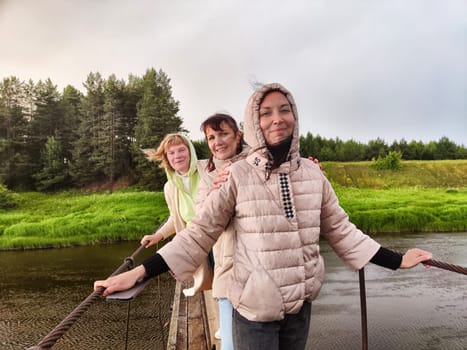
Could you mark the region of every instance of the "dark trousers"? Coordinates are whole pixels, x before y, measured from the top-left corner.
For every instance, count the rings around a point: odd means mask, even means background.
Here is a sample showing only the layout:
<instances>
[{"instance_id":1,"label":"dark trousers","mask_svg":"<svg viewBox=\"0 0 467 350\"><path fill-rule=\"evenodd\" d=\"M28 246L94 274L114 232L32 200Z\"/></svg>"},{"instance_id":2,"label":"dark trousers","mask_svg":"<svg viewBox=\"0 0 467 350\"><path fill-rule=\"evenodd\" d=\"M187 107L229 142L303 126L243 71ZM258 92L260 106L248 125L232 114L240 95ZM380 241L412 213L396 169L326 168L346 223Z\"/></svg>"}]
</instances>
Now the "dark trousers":
<instances>
[{"instance_id":1,"label":"dark trousers","mask_svg":"<svg viewBox=\"0 0 467 350\"><path fill-rule=\"evenodd\" d=\"M258 322L250 321L243 317L235 309L233 315L233 326L234 348L238 350L301 350L305 349L308 336L311 314L311 304L305 301L303 306L299 313L295 314L287 314L283 320L268 322Z\"/></svg>"}]
</instances>

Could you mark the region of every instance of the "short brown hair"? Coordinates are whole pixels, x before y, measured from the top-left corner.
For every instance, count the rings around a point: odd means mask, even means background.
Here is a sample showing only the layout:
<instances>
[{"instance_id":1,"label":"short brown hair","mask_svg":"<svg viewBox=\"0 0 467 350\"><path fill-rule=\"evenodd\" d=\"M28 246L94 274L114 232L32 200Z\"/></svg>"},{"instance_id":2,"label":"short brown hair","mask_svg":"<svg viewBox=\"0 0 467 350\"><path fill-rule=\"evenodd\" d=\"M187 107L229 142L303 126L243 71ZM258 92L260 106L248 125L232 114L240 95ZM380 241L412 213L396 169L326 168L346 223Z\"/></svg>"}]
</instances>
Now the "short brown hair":
<instances>
[{"instance_id":1,"label":"short brown hair","mask_svg":"<svg viewBox=\"0 0 467 350\"><path fill-rule=\"evenodd\" d=\"M170 147L174 145L178 145L183 144L187 147L190 152L190 158L191 156L190 146L187 139L180 134L172 133L166 135L157 148L156 151L153 155L150 160L155 160L161 162L161 168L168 169L174 171L169 162L167 157L167 153Z\"/></svg>"}]
</instances>

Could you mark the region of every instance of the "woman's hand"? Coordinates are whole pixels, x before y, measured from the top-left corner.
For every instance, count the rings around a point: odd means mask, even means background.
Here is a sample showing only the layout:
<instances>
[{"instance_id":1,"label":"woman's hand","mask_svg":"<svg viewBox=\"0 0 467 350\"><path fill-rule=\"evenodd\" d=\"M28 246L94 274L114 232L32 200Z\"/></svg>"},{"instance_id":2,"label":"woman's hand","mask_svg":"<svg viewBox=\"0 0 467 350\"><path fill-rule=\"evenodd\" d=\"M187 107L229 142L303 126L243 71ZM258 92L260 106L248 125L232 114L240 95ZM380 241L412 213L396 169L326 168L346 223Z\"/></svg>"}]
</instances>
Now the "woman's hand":
<instances>
[{"instance_id":1,"label":"woman's hand","mask_svg":"<svg viewBox=\"0 0 467 350\"><path fill-rule=\"evenodd\" d=\"M403 255L401 264L400 268L402 269L406 269L411 268L415 266L424 261L431 260L433 255L429 252L416 248L412 248L414 249L410 249Z\"/></svg>"},{"instance_id":2,"label":"woman's hand","mask_svg":"<svg viewBox=\"0 0 467 350\"><path fill-rule=\"evenodd\" d=\"M94 292L101 287L105 288L105 289L102 295L106 296L114 292L126 290L134 286L137 281L145 277L146 273L145 269L143 265L140 265L135 268L129 271L110 277L105 280L99 280L94 282Z\"/></svg>"},{"instance_id":3,"label":"woman's hand","mask_svg":"<svg viewBox=\"0 0 467 350\"><path fill-rule=\"evenodd\" d=\"M140 244L142 245L146 244L145 248L147 248L157 244L159 241L163 239L163 235L158 232L154 232L156 233L150 235L146 235L141 239ZM147 244L145 243L148 242Z\"/></svg>"},{"instance_id":4,"label":"woman's hand","mask_svg":"<svg viewBox=\"0 0 467 350\"><path fill-rule=\"evenodd\" d=\"M220 188L223 183L227 182L228 178L229 173L230 175L229 167L230 167L232 163L231 162L227 162L221 166L218 170L217 175L213 182L211 189L212 190Z\"/></svg>"}]
</instances>

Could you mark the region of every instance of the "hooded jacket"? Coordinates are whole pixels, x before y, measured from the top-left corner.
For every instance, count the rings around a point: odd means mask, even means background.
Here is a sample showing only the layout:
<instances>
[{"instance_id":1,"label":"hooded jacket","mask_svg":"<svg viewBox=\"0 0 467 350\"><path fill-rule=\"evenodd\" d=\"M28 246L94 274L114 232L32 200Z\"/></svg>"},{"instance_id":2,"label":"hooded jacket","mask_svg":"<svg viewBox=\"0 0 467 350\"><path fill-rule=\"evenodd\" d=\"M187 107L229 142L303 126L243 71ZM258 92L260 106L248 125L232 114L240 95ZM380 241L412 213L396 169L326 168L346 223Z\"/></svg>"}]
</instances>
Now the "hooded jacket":
<instances>
[{"instance_id":1,"label":"hooded jacket","mask_svg":"<svg viewBox=\"0 0 467 350\"><path fill-rule=\"evenodd\" d=\"M267 84L256 91L249 99L244 118L244 138L252 148L247 158L231 165L229 181L208 196L201 211L196 215L186 229L176 236L172 243L163 247L159 252L176 277L182 279L193 272L227 225L231 219L235 230L232 281L227 295L235 309L248 320L266 322L284 319L285 314L299 313L304 301L312 301L318 296L324 277L324 266L319 247L320 235L326 238L339 257L354 269L361 269L375 254L381 245L355 227L339 204L335 192L317 165L299 155L299 134L297 109L293 98L289 91L279 84ZM271 170L272 156L267 148L259 123L259 105L265 95L272 91L280 91L285 95L291 106L296 121L288 158L278 167Z\"/></svg>"},{"instance_id":2,"label":"hooded jacket","mask_svg":"<svg viewBox=\"0 0 467 350\"><path fill-rule=\"evenodd\" d=\"M234 226L230 222L213 247L214 261L214 273L212 285L212 296L215 298L227 298L229 288L231 281L231 275L233 264L234 240ZM244 143L242 151L230 159L224 160L213 159L216 168L212 171L207 170L208 160L200 160L198 166L200 177L200 181L196 198L196 202L197 210L201 210L203 204L211 189L214 180L218 173L218 169L228 162L234 163L242 159L246 158L250 148Z\"/></svg>"},{"instance_id":3,"label":"hooded jacket","mask_svg":"<svg viewBox=\"0 0 467 350\"><path fill-rule=\"evenodd\" d=\"M165 169L167 181L164 186L164 194L170 215L165 224L158 230L165 239L177 232L178 233L184 229L195 213L195 198L198 190L199 180L200 179L198 169L202 165L197 159L195 148L190 140L182 134L180 134L186 141L189 146L190 158L190 164L188 172L184 175L189 178L190 191L187 191L181 177L176 172L169 168ZM211 289L212 283L213 271L205 258L193 275L183 280L189 281L193 280L193 287L182 290L186 296L192 296L198 291Z\"/></svg>"},{"instance_id":4,"label":"hooded jacket","mask_svg":"<svg viewBox=\"0 0 467 350\"><path fill-rule=\"evenodd\" d=\"M198 166L197 168L198 162L195 150L193 144L188 138L181 134L179 135L184 138L189 146L190 158L190 163L188 172L184 175L189 179L190 188L189 192L186 190L181 177L173 170L169 168L165 168L166 175L168 180L164 186L164 196L169 209L170 216L166 223L158 231L166 238L175 233L184 229L195 213L195 197L197 192L199 181Z\"/></svg>"}]
</instances>

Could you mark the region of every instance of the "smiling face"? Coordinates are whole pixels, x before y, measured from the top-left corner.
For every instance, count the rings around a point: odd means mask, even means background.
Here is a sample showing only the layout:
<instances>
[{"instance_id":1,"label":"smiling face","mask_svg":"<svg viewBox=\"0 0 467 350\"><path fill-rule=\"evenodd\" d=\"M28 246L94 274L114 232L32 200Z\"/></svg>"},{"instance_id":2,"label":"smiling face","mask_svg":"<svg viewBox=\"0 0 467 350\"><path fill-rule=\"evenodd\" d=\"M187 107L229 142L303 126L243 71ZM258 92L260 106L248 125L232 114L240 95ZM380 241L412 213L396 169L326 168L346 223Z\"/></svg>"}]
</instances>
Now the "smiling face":
<instances>
[{"instance_id":1,"label":"smiling face","mask_svg":"<svg viewBox=\"0 0 467 350\"><path fill-rule=\"evenodd\" d=\"M166 155L168 161L170 165L178 174L182 175L187 173L189 169L190 163L190 155L189 148L185 144L181 143L180 144L172 145L168 148Z\"/></svg>"},{"instance_id":2,"label":"smiling face","mask_svg":"<svg viewBox=\"0 0 467 350\"><path fill-rule=\"evenodd\" d=\"M230 125L225 122L221 122L220 126L220 130L214 130L212 127L208 126L205 129L205 134L208 144L209 149L214 157L219 160L225 160L231 158L236 154L237 148L241 138L241 134L239 131L235 132Z\"/></svg>"},{"instance_id":3,"label":"smiling face","mask_svg":"<svg viewBox=\"0 0 467 350\"><path fill-rule=\"evenodd\" d=\"M265 96L260 105L259 111L260 125L265 141L269 145L273 145L283 141L292 135L295 125L295 120L291 106L285 95L277 91L273 91Z\"/></svg>"}]
</instances>

